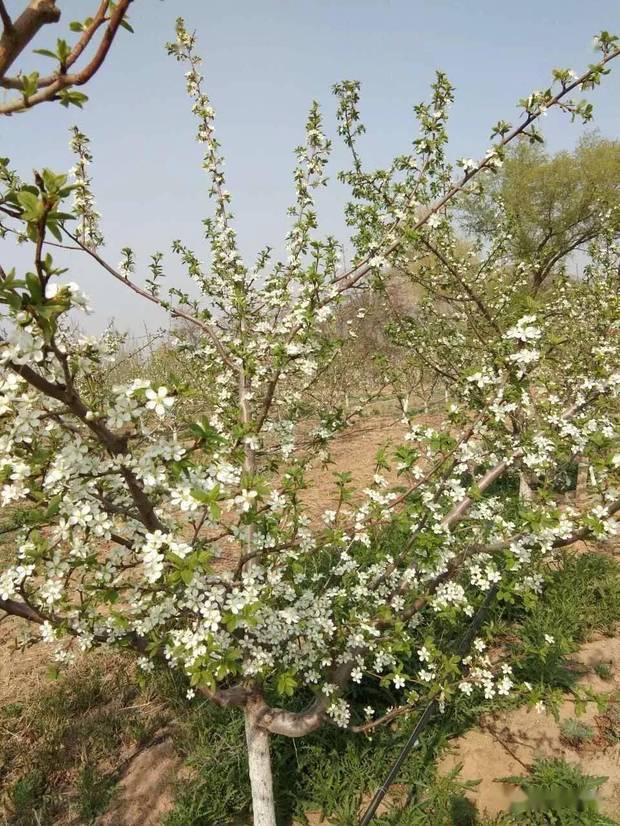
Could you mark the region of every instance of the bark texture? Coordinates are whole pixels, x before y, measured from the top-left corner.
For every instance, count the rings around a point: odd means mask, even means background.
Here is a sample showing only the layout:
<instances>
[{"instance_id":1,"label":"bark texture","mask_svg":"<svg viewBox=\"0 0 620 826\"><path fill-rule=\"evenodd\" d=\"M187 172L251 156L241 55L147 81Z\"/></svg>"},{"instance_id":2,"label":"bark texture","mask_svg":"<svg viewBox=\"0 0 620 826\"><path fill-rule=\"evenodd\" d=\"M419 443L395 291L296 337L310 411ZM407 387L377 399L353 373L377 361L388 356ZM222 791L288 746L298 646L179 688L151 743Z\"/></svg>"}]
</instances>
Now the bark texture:
<instances>
[{"instance_id":1,"label":"bark texture","mask_svg":"<svg viewBox=\"0 0 620 826\"><path fill-rule=\"evenodd\" d=\"M22 13L8 29L6 26L0 40L0 76L4 75L15 60L36 35L41 28L46 24L58 22L61 12L53 0L32 0Z\"/></svg>"},{"instance_id":2,"label":"bark texture","mask_svg":"<svg viewBox=\"0 0 620 826\"><path fill-rule=\"evenodd\" d=\"M588 480L589 468L587 459L581 457L578 459L575 495L575 503L577 507L583 507L586 503L588 490Z\"/></svg>"},{"instance_id":3,"label":"bark texture","mask_svg":"<svg viewBox=\"0 0 620 826\"><path fill-rule=\"evenodd\" d=\"M269 740L270 736L268 731L258 726L259 716L262 703L257 703L250 699L245 708L245 726L249 772L252 796L253 820L254 826L276 826L275 807Z\"/></svg>"}]
</instances>

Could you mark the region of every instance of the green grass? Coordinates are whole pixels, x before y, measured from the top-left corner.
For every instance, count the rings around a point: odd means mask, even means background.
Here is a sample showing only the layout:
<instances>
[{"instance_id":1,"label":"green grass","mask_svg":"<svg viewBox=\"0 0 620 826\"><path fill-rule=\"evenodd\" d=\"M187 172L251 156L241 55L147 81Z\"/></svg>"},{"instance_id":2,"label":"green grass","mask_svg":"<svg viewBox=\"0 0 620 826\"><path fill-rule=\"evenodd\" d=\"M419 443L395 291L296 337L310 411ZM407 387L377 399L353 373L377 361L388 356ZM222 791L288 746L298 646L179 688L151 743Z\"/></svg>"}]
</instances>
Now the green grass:
<instances>
[{"instance_id":1,"label":"green grass","mask_svg":"<svg viewBox=\"0 0 620 826\"><path fill-rule=\"evenodd\" d=\"M81 767L75 784L76 798L76 807L83 823L90 823L107 808L115 783L114 775L109 772L101 771L97 765L87 760Z\"/></svg>"},{"instance_id":2,"label":"green grass","mask_svg":"<svg viewBox=\"0 0 620 826\"><path fill-rule=\"evenodd\" d=\"M515 672L519 678L534 683L543 684L549 689L570 690L583 671L571 663L570 655L595 633L612 635L616 624L620 619L620 566L612 557L592 553L583 555L565 554L562 565L548 575L543 597L536 602L527 613L511 612L503 620L509 622L512 639L510 650L516 666ZM554 637L555 645L542 646L545 634Z\"/></svg>"},{"instance_id":3,"label":"green grass","mask_svg":"<svg viewBox=\"0 0 620 826\"><path fill-rule=\"evenodd\" d=\"M78 817L78 822L87 826L105 809L117 779L116 766L121 751L148 741L167 719L167 712L160 712L157 698L149 691L141 690L136 683L131 658L99 652L85 659L48 684L40 694L22 703L10 703L0 709L0 726L11 734L0 741L0 780L7 804L3 826L32 826L36 823L51 824L68 813Z\"/></svg>"}]
</instances>

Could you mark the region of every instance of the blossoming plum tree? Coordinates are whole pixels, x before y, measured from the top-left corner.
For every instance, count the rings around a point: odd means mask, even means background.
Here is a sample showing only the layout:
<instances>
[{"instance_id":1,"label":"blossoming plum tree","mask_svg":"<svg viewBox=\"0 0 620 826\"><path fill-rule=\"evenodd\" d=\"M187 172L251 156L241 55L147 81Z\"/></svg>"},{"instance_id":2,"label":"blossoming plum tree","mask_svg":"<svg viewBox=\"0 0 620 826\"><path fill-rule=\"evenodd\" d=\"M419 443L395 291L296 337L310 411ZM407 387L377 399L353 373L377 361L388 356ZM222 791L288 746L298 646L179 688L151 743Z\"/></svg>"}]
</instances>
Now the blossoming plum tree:
<instances>
[{"instance_id":1,"label":"blossoming plum tree","mask_svg":"<svg viewBox=\"0 0 620 826\"><path fill-rule=\"evenodd\" d=\"M294 176L296 196L283 261L267 246L249 266L239 253L211 103L204 90L194 39L180 19L169 51L184 67L215 210L203 223L211 254L208 266L180 240L172 247L198 289L199 299L175 285L165 292L164 258L155 252L144 286L134 280L135 256L128 247L118 268L101 257L102 238L91 192L89 141L74 129L75 181L44 169L28 184L2 162L1 233L33 245L32 271L0 268L0 300L7 311L0 347L0 498L11 512L15 558L0 573L0 609L37 625L62 662L99 644L135 649L145 669L160 665L186 672L190 687L220 705L237 706L245 715L254 822L259 826L276 824L269 753L269 733L301 738L327 722L361 732L406 713L424 696L436 697L442 708L459 691L492 697L518 688L509 663L489 658L481 638L463 661L431 633L431 617L449 624L472 613L494 586L500 599L523 599L540 588L540 568L558 549L586 536L606 537L619 510L618 399L620 395L618 250L611 236L592 247L586 277L580 283L566 278L538 305L523 303L519 286L528 279L527 265L516 263L507 277L502 255L511 230L500 222L493 245L458 246L452 213L498 169L506 146L519 137L537 140L536 120L552 107L589 120L590 104L570 96L596 85L620 51L616 37L599 35L600 60L579 76L557 69L551 86L522 100L523 121L495 126L492 145L480 161L463 160L457 180L446 156L446 121L453 90L444 74L437 74L430 103L416 107L421 135L387 169L365 172L360 155L359 85L350 81L336 85L339 132L352 154L352 168L341 176L353 193L346 210L355 252L351 267L343 269L337 238L319 235L313 191L325 184L330 147L316 102L310 110ZM334 506L314 521L303 502L311 463L328 459L330 440L364 410L365 398L346 412L314 402L311 390L339 355L341 347L328 322L353 293L381 291L393 270L407 269L418 255L427 295L416 317L398 320L393 336L444 375L450 398L441 427L420 426L403 403L404 444L380 461L370 486L354 492L346 474L338 476ZM113 342L68 332L67 313L88 307L84 295L53 260L54 243L89 257L143 299L157 303L197 332L178 341L194 367L195 386L156 387L145 377L98 394L88 377L116 358ZM581 510L561 504L550 481L565 459L588 453L597 497ZM358 709L350 701L350 686L365 679L380 679L401 694L400 707ZM542 479L536 500L521 509L494 485L502 476L525 466ZM208 384L211 404L199 420L186 420L183 399Z\"/></svg>"}]
</instances>

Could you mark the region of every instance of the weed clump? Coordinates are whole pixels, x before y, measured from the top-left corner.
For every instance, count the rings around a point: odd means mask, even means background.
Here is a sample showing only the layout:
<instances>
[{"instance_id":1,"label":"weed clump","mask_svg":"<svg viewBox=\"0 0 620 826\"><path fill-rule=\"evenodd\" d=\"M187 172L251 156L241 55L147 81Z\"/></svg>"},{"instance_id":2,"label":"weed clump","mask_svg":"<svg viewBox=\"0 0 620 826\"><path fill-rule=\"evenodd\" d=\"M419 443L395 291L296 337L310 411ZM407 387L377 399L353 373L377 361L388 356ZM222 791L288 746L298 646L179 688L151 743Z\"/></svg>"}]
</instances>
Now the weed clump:
<instances>
[{"instance_id":1,"label":"weed clump","mask_svg":"<svg viewBox=\"0 0 620 826\"><path fill-rule=\"evenodd\" d=\"M575 718L569 718L564 720L560 724L560 730L562 738L571 746L575 748L579 748L592 739L595 733L591 726Z\"/></svg>"}]
</instances>

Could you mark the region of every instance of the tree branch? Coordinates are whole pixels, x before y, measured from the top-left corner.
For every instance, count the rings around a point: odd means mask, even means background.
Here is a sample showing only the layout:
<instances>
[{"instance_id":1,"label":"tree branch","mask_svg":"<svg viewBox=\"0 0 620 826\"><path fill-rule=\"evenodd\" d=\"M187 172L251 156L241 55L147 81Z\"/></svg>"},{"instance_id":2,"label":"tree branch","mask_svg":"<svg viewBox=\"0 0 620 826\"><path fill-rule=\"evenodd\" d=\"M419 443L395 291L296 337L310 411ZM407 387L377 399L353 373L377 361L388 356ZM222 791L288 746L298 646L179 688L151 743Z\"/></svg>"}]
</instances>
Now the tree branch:
<instances>
[{"instance_id":1,"label":"tree branch","mask_svg":"<svg viewBox=\"0 0 620 826\"><path fill-rule=\"evenodd\" d=\"M422 243L431 253L435 255L446 268L453 276L457 282L470 298L476 305L484 317L493 328L498 335L502 336L502 331L490 312L486 305L476 292L465 280L459 273L456 267L453 266L442 252L425 236L421 236L420 239Z\"/></svg>"},{"instance_id":2,"label":"tree branch","mask_svg":"<svg viewBox=\"0 0 620 826\"><path fill-rule=\"evenodd\" d=\"M87 418L88 409L79 396L73 386L58 384L49 381L27 365L18 365L8 362L7 366L17 374L42 393L65 404L70 411L86 425L110 454L116 456L125 452L126 448L126 438L114 433L99 420ZM134 473L128 467L122 467L119 471L126 484L145 527L150 531L163 530L163 525L157 516L153 505Z\"/></svg>"},{"instance_id":3,"label":"tree branch","mask_svg":"<svg viewBox=\"0 0 620 826\"><path fill-rule=\"evenodd\" d=\"M430 218L450 202L476 176L485 169L490 169L490 158L486 156L477 163L474 169L468 171L457 181L453 183L445 194L429 208L428 212L410 228L412 232L416 232L426 224ZM560 91L546 104L545 111L559 104L568 94L577 89L599 69L605 66L612 60L620 56L620 47L602 57L599 62L591 66L580 76L571 83L564 85ZM354 286L373 269L369 256L333 280L334 285L338 285L337 290L337 296ZM543 114L543 109L534 112L530 112L526 118L499 141L495 148L500 149L508 145L521 135ZM381 253L385 258L398 250L403 244L402 236L393 242Z\"/></svg>"},{"instance_id":4,"label":"tree branch","mask_svg":"<svg viewBox=\"0 0 620 826\"><path fill-rule=\"evenodd\" d=\"M388 723L400 716L401 716L412 711L414 707L411 705L405 705L394 708L379 718L367 722L363 724L348 726L346 730L356 733L367 733L375 728Z\"/></svg>"},{"instance_id":5,"label":"tree branch","mask_svg":"<svg viewBox=\"0 0 620 826\"><path fill-rule=\"evenodd\" d=\"M14 31L14 27L13 22L4 4L3 0L0 0L0 18L2 21L5 33L10 35Z\"/></svg>"},{"instance_id":6,"label":"tree branch","mask_svg":"<svg viewBox=\"0 0 620 826\"><path fill-rule=\"evenodd\" d=\"M14 23L10 19L2 2L1 14L4 25L4 31L0 40L0 77L3 77L15 60L37 34L44 25L58 22L62 11L55 5L55 0L31 0Z\"/></svg>"},{"instance_id":7,"label":"tree branch","mask_svg":"<svg viewBox=\"0 0 620 826\"><path fill-rule=\"evenodd\" d=\"M44 78L38 83L40 90L29 97L21 96L0 106L0 115L7 115L30 108L40 103L55 100L59 92L70 87L83 85L90 80L102 65L132 0L119 0L112 13L98 48L91 61L81 70L73 74L66 74L66 68L74 63L89 43L95 32L107 18L105 16L109 2L102 2L95 17L70 54L65 65L57 75ZM19 88L15 79L7 79L5 85L11 88ZM0 77L5 73L0 70ZM0 62L2 54L0 47ZM44 0L37 0L40 4Z\"/></svg>"},{"instance_id":8,"label":"tree branch","mask_svg":"<svg viewBox=\"0 0 620 826\"><path fill-rule=\"evenodd\" d=\"M64 63L64 74L73 65L90 42L93 36L98 29L106 20L106 13L108 9L109 0L102 0L100 6L88 27L83 31L82 35L75 45ZM4 88L18 90L22 90L22 80L20 76L11 77L5 76L0 78L0 86ZM37 81L37 88L41 88L49 86L58 79L59 73L55 72L50 75L39 77Z\"/></svg>"},{"instance_id":9,"label":"tree branch","mask_svg":"<svg viewBox=\"0 0 620 826\"><path fill-rule=\"evenodd\" d=\"M38 624L43 624L44 620L40 614L25 603L18 602L11 599L4 600L0 599L0 609L11 615L19 617Z\"/></svg>"}]
</instances>

